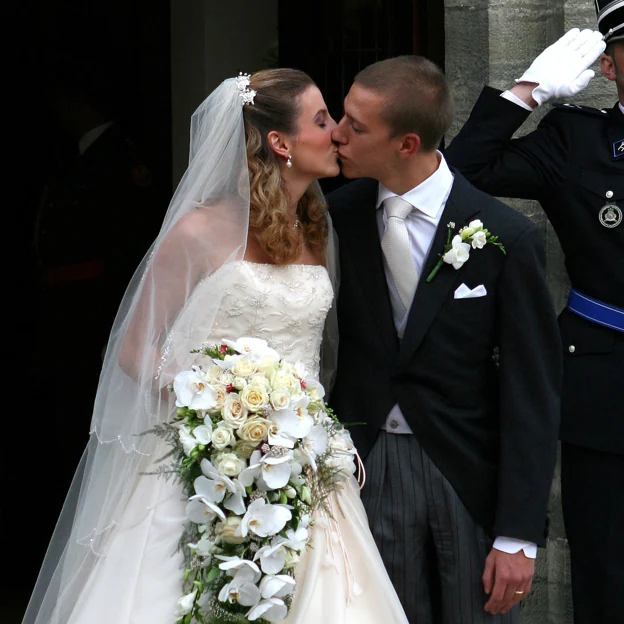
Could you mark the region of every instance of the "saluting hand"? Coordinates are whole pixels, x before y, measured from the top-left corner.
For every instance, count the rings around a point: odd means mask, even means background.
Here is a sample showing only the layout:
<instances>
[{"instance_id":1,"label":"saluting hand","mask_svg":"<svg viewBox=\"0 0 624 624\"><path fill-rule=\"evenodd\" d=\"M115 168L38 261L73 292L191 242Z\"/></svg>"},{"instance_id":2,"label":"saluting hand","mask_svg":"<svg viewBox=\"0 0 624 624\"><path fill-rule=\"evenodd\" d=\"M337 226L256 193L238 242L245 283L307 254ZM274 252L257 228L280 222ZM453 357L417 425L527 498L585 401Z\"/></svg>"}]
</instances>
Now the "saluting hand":
<instances>
[{"instance_id":1,"label":"saluting hand","mask_svg":"<svg viewBox=\"0 0 624 624\"><path fill-rule=\"evenodd\" d=\"M595 75L593 70L588 69L598 58L605 49L606 45L600 32L587 29L581 31L577 28L573 28L542 52L520 78L515 81L519 83L529 83L535 86L532 91L533 99L540 105L553 98L567 98L575 95L584 89Z\"/></svg>"}]
</instances>

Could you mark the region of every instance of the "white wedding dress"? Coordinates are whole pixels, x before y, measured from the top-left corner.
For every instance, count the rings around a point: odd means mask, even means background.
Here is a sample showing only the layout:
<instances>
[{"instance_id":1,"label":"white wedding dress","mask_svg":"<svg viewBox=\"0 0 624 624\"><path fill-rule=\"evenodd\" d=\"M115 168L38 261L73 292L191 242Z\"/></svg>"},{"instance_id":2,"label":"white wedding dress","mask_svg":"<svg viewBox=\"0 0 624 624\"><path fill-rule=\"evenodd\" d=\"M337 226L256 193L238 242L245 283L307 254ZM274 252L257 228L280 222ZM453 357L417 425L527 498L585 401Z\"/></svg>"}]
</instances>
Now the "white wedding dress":
<instances>
[{"instance_id":1,"label":"white wedding dress","mask_svg":"<svg viewBox=\"0 0 624 624\"><path fill-rule=\"evenodd\" d=\"M176 603L181 596L182 556L177 549L184 523L186 502L180 485L153 475L143 475L118 525L113 530L66 624L172 624L178 619L174 614ZM406 623L406 618L371 535L355 478L351 478L339 493L332 494L333 519L318 516L312 532L311 547L305 551L296 569L297 585L296 592L286 624L383 624ZM229 281L214 324L213 335L205 337L207 343L247 336L263 338L284 357L293 361L300 360L318 377L320 347L324 322L333 300L332 286L326 270L321 266L299 265L276 266L239 261L228 275ZM204 285L220 277L218 270Z\"/></svg>"}]
</instances>

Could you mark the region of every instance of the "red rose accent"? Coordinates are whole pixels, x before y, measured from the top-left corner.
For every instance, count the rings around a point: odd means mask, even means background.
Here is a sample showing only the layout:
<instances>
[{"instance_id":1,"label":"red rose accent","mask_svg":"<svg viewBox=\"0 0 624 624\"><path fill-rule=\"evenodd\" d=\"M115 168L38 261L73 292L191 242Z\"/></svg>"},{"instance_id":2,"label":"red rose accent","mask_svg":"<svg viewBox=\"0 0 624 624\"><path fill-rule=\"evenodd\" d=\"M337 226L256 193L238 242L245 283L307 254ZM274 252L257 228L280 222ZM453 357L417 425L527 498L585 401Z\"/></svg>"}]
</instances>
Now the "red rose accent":
<instances>
[{"instance_id":1,"label":"red rose accent","mask_svg":"<svg viewBox=\"0 0 624 624\"><path fill-rule=\"evenodd\" d=\"M228 384L226 387L226 391L229 393L233 391L234 389L234 388L233 384Z\"/></svg>"},{"instance_id":2,"label":"red rose accent","mask_svg":"<svg viewBox=\"0 0 624 624\"><path fill-rule=\"evenodd\" d=\"M300 384L302 388L302 389L306 389L307 385L307 384L304 380L300 380Z\"/></svg>"},{"instance_id":3,"label":"red rose accent","mask_svg":"<svg viewBox=\"0 0 624 624\"><path fill-rule=\"evenodd\" d=\"M227 352L227 345L223 344L221 344L219 348L219 353L222 354L226 354Z\"/></svg>"}]
</instances>

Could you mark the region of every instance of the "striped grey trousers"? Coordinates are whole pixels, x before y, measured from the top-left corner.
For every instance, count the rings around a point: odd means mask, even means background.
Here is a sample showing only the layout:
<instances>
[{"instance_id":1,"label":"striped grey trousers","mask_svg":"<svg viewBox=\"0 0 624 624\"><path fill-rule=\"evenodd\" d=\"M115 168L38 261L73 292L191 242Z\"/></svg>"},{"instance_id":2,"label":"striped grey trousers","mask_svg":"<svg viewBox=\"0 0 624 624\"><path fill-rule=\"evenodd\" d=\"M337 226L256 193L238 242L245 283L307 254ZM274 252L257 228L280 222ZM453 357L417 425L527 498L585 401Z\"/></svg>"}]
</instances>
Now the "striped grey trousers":
<instances>
[{"instance_id":1,"label":"striped grey trousers","mask_svg":"<svg viewBox=\"0 0 624 624\"><path fill-rule=\"evenodd\" d=\"M517 624L519 620L519 604L504 615L491 615L483 610L487 598L483 590L482 577L486 557L493 543L481 527L476 524L449 483L421 448L414 435L394 435L382 430L365 463L367 481L362 496L373 535L389 574L411 624Z\"/></svg>"}]
</instances>

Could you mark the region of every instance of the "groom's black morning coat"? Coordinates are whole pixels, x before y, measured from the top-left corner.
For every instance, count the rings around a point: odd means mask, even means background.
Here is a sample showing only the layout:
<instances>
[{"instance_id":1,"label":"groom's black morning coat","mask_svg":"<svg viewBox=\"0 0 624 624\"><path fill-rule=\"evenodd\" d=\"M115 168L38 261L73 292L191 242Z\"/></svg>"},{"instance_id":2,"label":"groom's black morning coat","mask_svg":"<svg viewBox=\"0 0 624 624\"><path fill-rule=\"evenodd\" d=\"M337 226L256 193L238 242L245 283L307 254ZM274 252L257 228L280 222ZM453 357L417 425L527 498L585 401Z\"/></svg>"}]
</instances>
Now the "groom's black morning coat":
<instances>
[{"instance_id":1,"label":"groom's black morning coat","mask_svg":"<svg viewBox=\"0 0 624 624\"><path fill-rule=\"evenodd\" d=\"M337 379L329 401L341 420L367 423L349 428L362 458L366 456L393 405L397 403L426 453L442 471L476 521L494 536L512 537L541 544L545 542L547 506L556 456L561 372L561 345L553 306L545 281L543 247L539 230L531 221L488 195L477 190L454 170L454 183L417 287L402 342L397 337L384 269L376 215L377 183L367 178L353 182L328 195L332 219L339 238L341 275L338 308L340 339ZM506 255L493 245L471 251L469 259L459 270L445 263L431 283L425 282L446 242L448 224L453 221L458 229L477 218L506 247ZM463 282L471 289L483 283L488 293L482 298L454 299L454 292ZM495 352L499 352L499 369L496 364Z\"/></svg>"}]
</instances>

